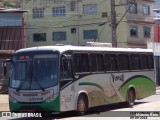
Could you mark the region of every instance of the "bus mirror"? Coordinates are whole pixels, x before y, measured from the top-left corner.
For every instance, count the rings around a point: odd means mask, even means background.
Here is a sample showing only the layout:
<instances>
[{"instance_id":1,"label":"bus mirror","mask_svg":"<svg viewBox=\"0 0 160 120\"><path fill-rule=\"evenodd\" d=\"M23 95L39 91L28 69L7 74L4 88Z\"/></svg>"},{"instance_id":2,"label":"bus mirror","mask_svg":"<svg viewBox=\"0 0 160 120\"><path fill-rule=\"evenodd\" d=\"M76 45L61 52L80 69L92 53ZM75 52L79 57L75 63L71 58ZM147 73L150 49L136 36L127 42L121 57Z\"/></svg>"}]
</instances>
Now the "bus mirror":
<instances>
[{"instance_id":1,"label":"bus mirror","mask_svg":"<svg viewBox=\"0 0 160 120\"><path fill-rule=\"evenodd\" d=\"M7 70L6 63L2 63L3 75L6 76L7 72Z\"/></svg>"},{"instance_id":2,"label":"bus mirror","mask_svg":"<svg viewBox=\"0 0 160 120\"><path fill-rule=\"evenodd\" d=\"M65 57L65 59L72 59L72 56L67 54L63 54L63 57Z\"/></svg>"},{"instance_id":3,"label":"bus mirror","mask_svg":"<svg viewBox=\"0 0 160 120\"><path fill-rule=\"evenodd\" d=\"M79 75L74 75L74 78L77 79L79 78Z\"/></svg>"},{"instance_id":4,"label":"bus mirror","mask_svg":"<svg viewBox=\"0 0 160 120\"><path fill-rule=\"evenodd\" d=\"M6 60L2 63L3 75L6 76L7 72L7 67L6 63L8 62L13 63L13 60L8 59Z\"/></svg>"}]
</instances>

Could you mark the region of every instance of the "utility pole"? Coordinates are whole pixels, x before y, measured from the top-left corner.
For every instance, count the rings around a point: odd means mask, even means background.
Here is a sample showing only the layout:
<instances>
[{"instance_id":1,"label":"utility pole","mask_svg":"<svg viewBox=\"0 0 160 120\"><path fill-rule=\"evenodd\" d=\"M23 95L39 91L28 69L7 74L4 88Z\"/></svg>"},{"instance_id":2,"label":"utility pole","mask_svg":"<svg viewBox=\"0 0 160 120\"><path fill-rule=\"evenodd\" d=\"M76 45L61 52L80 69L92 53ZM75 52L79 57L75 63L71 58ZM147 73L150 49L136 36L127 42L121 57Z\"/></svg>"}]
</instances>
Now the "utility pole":
<instances>
[{"instance_id":1,"label":"utility pole","mask_svg":"<svg viewBox=\"0 0 160 120\"><path fill-rule=\"evenodd\" d=\"M79 38L80 40L79 35L79 16L80 18L79 10L79 6L78 2L79 4L78 0L77 1L76 6L77 4L76 8L77 6L77 25L78 23L77 30L78 35L77 33L78 37L78 44L80 44L80 42Z\"/></svg>"},{"instance_id":2,"label":"utility pole","mask_svg":"<svg viewBox=\"0 0 160 120\"><path fill-rule=\"evenodd\" d=\"M112 37L112 45L113 47L117 47L117 39L116 30L117 26L116 15L115 4L115 0L111 0L111 23Z\"/></svg>"}]
</instances>

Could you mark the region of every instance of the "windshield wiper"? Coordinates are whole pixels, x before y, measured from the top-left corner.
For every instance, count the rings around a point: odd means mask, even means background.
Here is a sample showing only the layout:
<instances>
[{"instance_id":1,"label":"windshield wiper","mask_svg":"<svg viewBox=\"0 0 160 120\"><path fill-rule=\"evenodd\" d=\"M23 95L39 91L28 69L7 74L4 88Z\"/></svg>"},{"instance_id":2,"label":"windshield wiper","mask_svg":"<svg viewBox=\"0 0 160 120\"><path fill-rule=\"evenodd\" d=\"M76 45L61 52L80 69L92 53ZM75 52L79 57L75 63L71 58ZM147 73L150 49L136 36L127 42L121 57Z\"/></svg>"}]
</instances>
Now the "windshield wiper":
<instances>
[{"instance_id":1,"label":"windshield wiper","mask_svg":"<svg viewBox=\"0 0 160 120\"><path fill-rule=\"evenodd\" d=\"M30 75L31 79L33 77L38 84L38 85L42 91L46 91L45 90L40 84L37 79L34 75L33 72L31 76ZM21 81L19 86L16 90L18 93L19 91L22 87L24 83L24 81ZM32 84L32 79L31 80L31 86Z\"/></svg>"},{"instance_id":2,"label":"windshield wiper","mask_svg":"<svg viewBox=\"0 0 160 120\"><path fill-rule=\"evenodd\" d=\"M20 81L20 85L19 86L16 90L16 92L20 92L19 91L22 87L24 82L25 81L21 82L23 81Z\"/></svg>"},{"instance_id":3,"label":"windshield wiper","mask_svg":"<svg viewBox=\"0 0 160 120\"><path fill-rule=\"evenodd\" d=\"M33 73L33 77L34 79L38 84L38 85L42 91L44 91L46 90L42 87L37 79Z\"/></svg>"},{"instance_id":4,"label":"windshield wiper","mask_svg":"<svg viewBox=\"0 0 160 120\"><path fill-rule=\"evenodd\" d=\"M33 72L33 68L31 67L33 67L33 63L31 63L29 67L29 75L31 76L29 76L31 80L30 81L30 87L31 89L32 81L33 81L32 76L38 84L39 88L43 91L45 91L45 90L40 84L35 76Z\"/></svg>"}]
</instances>

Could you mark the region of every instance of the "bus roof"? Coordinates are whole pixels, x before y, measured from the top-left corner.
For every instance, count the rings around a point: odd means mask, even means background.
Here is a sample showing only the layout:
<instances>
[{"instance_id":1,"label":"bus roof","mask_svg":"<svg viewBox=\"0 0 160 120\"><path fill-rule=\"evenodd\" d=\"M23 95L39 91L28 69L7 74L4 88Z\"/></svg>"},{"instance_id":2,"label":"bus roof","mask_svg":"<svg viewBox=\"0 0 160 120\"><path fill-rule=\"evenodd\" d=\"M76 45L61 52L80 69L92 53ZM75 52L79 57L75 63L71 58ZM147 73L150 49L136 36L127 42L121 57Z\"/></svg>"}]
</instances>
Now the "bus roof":
<instances>
[{"instance_id":1,"label":"bus roof","mask_svg":"<svg viewBox=\"0 0 160 120\"><path fill-rule=\"evenodd\" d=\"M153 50L152 49L148 49L134 48L120 48L104 47L96 47L80 46L64 45L62 46L45 46L33 47L29 48L21 49L17 51L16 52L16 53L23 52L37 51L44 50L48 50L59 51L60 53L71 50L72 51L95 51L99 52L104 51L119 52L153 52Z\"/></svg>"}]
</instances>

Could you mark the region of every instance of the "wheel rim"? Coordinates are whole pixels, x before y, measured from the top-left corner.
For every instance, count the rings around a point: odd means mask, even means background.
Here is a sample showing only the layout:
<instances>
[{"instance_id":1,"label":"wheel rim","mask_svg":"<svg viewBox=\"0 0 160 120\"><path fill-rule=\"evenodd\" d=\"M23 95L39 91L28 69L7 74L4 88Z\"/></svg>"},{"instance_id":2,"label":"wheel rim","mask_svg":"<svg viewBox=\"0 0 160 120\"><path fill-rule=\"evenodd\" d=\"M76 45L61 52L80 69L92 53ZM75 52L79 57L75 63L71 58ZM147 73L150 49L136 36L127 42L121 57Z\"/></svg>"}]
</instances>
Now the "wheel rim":
<instances>
[{"instance_id":1,"label":"wheel rim","mask_svg":"<svg viewBox=\"0 0 160 120\"><path fill-rule=\"evenodd\" d=\"M134 104L134 101L135 99L133 91L129 91L128 98L129 104L132 105Z\"/></svg>"},{"instance_id":2,"label":"wheel rim","mask_svg":"<svg viewBox=\"0 0 160 120\"><path fill-rule=\"evenodd\" d=\"M85 103L83 99L80 99L78 103L78 111L84 112L85 110Z\"/></svg>"}]
</instances>

